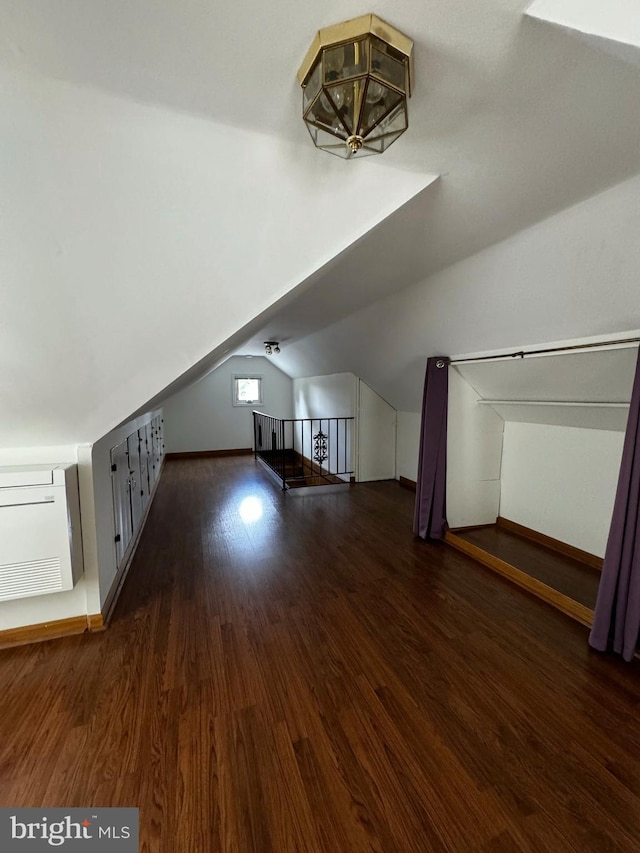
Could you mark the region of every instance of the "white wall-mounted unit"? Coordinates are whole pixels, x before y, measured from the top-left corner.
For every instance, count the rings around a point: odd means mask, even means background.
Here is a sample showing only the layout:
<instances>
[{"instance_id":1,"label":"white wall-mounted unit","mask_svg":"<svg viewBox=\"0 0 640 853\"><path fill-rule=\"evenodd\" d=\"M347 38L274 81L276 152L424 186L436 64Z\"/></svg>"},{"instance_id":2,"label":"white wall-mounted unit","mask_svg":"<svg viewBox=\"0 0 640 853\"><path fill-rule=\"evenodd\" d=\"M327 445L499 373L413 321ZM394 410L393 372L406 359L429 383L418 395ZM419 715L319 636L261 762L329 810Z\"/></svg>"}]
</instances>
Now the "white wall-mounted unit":
<instances>
[{"instance_id":1,"label":"white wall-mounted unit","mask_svg":"<svg viewBox=\"0 0 640 853\"><path fill-rule=\"evenodd\" d=\"M73 464L0 467L0 601L60 592L73 588L83 570L77 466Z\"/></svg>"}]
</instances>

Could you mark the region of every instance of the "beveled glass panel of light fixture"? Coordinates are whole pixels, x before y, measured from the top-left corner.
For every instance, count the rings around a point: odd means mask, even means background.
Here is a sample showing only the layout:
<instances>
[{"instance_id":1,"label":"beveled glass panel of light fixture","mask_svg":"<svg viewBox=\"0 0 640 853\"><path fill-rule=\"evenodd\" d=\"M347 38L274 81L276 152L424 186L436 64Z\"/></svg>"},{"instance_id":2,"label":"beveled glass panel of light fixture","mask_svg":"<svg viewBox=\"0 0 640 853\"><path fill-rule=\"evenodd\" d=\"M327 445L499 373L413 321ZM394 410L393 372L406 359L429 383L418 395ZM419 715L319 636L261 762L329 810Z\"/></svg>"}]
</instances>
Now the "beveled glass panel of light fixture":
<instances>
[{"instance_id":1,"label":"beveled glass panel of light fixture","mask_svg":"<svg viewBox=\"0 0 640 853\"><path fill-rule=\"evenodd\" d=\"M393 111L402 100L402 95L393 89L378 82L373 79L369 79L365 101L361 113L358 133L364 138L371 133L382 120Z\"/></svg>"},{"instance_id":2,"label":"beveled glass panel of light fixture","mask_svg":"<svg viewBox=\"0 0 640 853\"><path fill-rule=\"evenodd\" d=\"M298 73L298 77L303 89L303 117L316 147L349 159L383 152L407 127L407 100L411 93L412 41L376 16L369 14L319 31Z\"/></svg>"},{"instance_id":3,"label":"beveled glass panel of light fixture","mask_svg":"<svg viewBox=\"0 0 640 853\"><path fill-rule=\"evenodd\" d=\"M341 140L314 126L307 125L308 130L315 145L322 150L340 157L343 159L353 159L357 153L358 159L378 153L382 153L383 148L379 145L375 148L367 149L364 145L354 151L351 147L345 144L346 140Z\"/></svg>"},{"instance_id":4,"label":"beveled glass panel of light fixture","mask_svg":"<svg viewBox=\"0 0 640 853\"><path fill-rule=\"evenodd\" d=\"M366 139L371 140L390 134L400 134L406 130L408 123L406 111L404 103L401 102L376 125Z\"/></svg>"},{"instance_id":5,"label":"beveled glass panel of light fixture","mask_svg":"<svg viewBox=\"0 0 640 853\"><path fill-rule=\"evenodd\" d=\"M323 53L324 85L366 74L368 66L368 42L364 38L355 42L343 44L325 49Z\"/></svg>"},{"instance_id":6,"label":"beveled glass panel of light fixture","mask_svg":"<svg viewBox=\"0 0 640 853\"><path fill-rule=\"evenodd\" d=\"M322 64L319 60L310 74L307 84L303 90L303 108L305 112L316 97L320 90L322 79Z\"/></svg>"},{"instance_id":7,"label":"beveled glass panel of light fixture","mask_svg":"<svg viewBox=\"0 0 640 853\"><path fill-rule=\"evenodd\" d=\"M335 84L330 87L325 88L328 98L330 98L336 112L349 135L355 132L356 125L360 112L363 90L363 79L356 79L356 80Z\"/></svg>"},{"instance_id":8,"label":"beveled glass panel of light fixture","mask_svg":"<svg viewBox=\"0 0 640 853\"><path fill-rule=\"evenodd\" d=\"M401 91L405 90L406 83L405 78L405 63L403 62L400 54L392 49L385 43L379 39L372 37L371 54L371 69L374 74Z\"/></svg>"},{"instance_id":9,"label":"beveled glass panel of light fixture","mask_svg":"<svg viewBox=\"0 0 640 853\"><path fill-rule=\"evenodd\" d=\"M307 128L316 147L320 148L348 160L352 155L350 148L345 144L347 137L346 133L343 138L339 138L335 135L329 133L313 125L307 123Z\"/></svg>"},{"instance_id":10,"label":"beveled glass panel of light fixture","mask_svg":"<svg viewBox=\"0 0 640 853\"><path fill-rule=\"evenodd\" d=\"M312 124L336 134L345 140L348 136L342 123L339 115L333 102L323 90L312 105L305 116L305 120L308 124Z\"/></svg>"},{"instance_id":11,"label":"beveled glass panel of light fixture","mask_svg":"<svg viewBox=\"0 0 640 853\"><path fill-rule=\"evenodd\" d=\"M376 153L382 153L387 150L390 146L404 131L397 131L399 132L389 134L373 139L368 139L365 145L363 146L365 155Z\"/></svg>"}]
</instances>

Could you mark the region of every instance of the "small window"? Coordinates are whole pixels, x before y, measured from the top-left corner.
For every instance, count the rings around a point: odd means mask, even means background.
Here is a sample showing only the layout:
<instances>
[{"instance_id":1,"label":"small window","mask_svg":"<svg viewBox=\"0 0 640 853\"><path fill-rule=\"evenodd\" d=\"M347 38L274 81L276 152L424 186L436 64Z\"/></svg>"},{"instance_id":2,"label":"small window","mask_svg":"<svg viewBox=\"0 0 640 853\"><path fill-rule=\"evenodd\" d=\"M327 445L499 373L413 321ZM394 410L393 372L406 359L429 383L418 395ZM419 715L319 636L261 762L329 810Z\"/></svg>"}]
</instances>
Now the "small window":
<instances>
[{"instance_id":1,"label":"small window","mask_svg":"<svg viewBox=\"0 0 640 853\"><path fill-rule=\"evenodd\" d=\"M244 406L262 404L262 376L240 376L238 375L233 377L233 406Z\"/></svg>"}]
</instances>

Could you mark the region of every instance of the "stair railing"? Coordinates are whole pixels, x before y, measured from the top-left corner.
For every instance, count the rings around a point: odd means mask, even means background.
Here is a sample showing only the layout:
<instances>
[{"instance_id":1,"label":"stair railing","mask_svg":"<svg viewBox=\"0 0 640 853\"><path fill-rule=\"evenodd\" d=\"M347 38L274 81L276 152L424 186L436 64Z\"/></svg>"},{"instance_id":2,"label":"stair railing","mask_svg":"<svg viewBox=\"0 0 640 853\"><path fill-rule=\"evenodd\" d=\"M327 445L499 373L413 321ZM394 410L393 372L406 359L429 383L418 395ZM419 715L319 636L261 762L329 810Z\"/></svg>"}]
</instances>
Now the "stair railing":
<instances>
[{"instance_id":1,"label":"stair railing","mask_svg":"<svg viewBox=\"0 0 640 853\"><path fill-rule=\"evenodd\" d=\"M310 478L320 478L328 483L336 479L347 481L353 472L353 417L280 419L255 410L253 416L254 440L254 455L268 466L281 480L283 490Z\"/></svg>"}]
</instances>

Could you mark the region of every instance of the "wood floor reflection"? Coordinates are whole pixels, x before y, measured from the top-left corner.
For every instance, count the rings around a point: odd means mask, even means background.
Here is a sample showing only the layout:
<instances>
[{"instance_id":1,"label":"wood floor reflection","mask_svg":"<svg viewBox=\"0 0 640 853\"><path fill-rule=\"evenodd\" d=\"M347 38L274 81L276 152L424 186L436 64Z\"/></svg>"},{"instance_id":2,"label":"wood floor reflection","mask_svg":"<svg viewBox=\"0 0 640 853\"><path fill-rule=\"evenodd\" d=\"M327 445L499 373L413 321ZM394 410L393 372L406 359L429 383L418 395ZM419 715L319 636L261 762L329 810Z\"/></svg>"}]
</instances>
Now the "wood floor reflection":
<instances>
[{"instance_id":1,"label":"wood floor reflection","mask_svg":"<svg viewBox=\"0 0 640 853\"><path fill-rule=\"evenodd\" d=\"M413 495L393 483L363 484L334 495L286 496L250 458L168 461L130 574L109 631L0 652L0 806L139 806L142 850L163 853L214 853L220 851L437 853L441 851L640 851L640 683L638 667L588 651L585 629L444 546L419 543L411 535Z\"/></svg>"}]
</instances>

